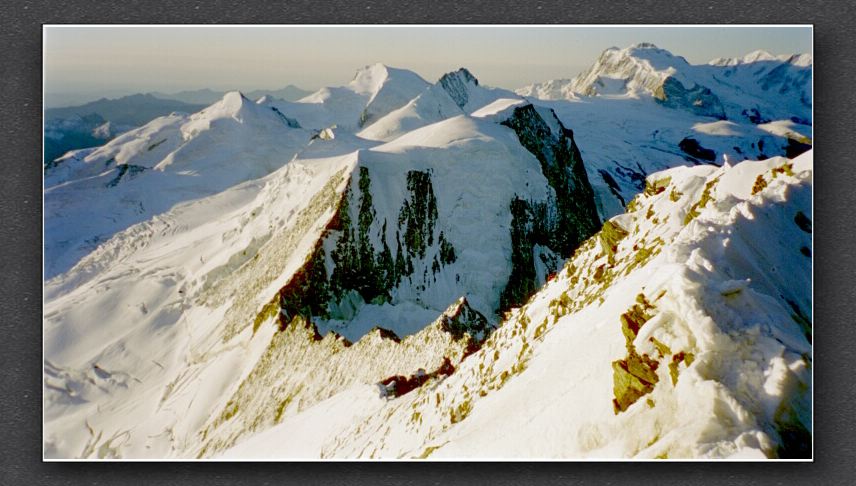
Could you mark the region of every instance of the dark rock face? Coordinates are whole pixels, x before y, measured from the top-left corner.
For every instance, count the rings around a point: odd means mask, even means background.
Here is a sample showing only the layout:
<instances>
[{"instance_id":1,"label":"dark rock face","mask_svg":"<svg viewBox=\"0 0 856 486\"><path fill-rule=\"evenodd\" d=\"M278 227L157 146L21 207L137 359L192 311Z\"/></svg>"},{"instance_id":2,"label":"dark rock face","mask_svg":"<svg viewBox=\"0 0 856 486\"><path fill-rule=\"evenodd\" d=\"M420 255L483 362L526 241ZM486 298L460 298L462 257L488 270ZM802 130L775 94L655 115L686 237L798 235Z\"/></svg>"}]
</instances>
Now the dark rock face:
<instances>
[{"instance_id":1,"label":"dark rock face","mask_svg":"<svg viewBox=\"0 0 856 486\"><path fill-rule=\"evenodd\" d=\"M327 316L327 303L331 295L324 263L325 255L322 245L318 244L312 254L302 268L296 272L286 286L279 291L278 296L280 311L280 327L289 322L297 315L303 316L307 322L311 322L311 316Z\"/></svg>"},{"instance_id":2,"label":"dark rock face","mask_svg":"<svg viewBox=\"0 0 856 486\"><path fill-rule=\"evenodd\" d=\"M443 75L437 83L446 91L459 107L463 108L469 100L467 84L471 84L478 86L478 80L465 68L460 68L459 70Z\"/></svg>"},{"instance_id":3,"label":"dark rock face","mask_svg":"<svg viewBox=\"0 0 856 486\"><path fill-rule=\"evenodd\" d=\"M407 188L411 195L410 199L405 201L400 211L399 218L399 228L404 231L404 241L410 256L423 258L427 247L433 245L434 231L435 224L438 217L436 199L433 189L430 172L411 171L407 172Z\"/></svg>"},{"instance_id":4,"label":"dark rock face","mask_svg":"<svg viewBox=\"0 0 856 486\"><path fill-rule=\"evenodd\" d=\"M520 304L533 294L541 282L536 281L533 251L536 244L546 247L565 258L571 255L581 242L598 231L600 223L591 186L579 151L574 141L572 131L564 127L551 109L548 116L552 116L561 133L554 133L542 116L531 104L514 108L513 115L501 123L515 131L521 144L539 160L543 173L554 192L545 204L516 198L510 204L512 219L511 237L512 241L512 272L509 282L500 299L500 311Z\"/></svg>"},{"instance_id":5,"label":"dark rock face","mask_svg":"<svg viewBox=\"0 0 856 486\"><path fill-rule=\"evenodd\" d=\"M298 121L285 115L279 110L275 107L271 107L271 109L288 127L293 128L302 128Z\"/></svg>"},{"instance_id":6,"label":"dark rock face","mask_svg":"<svg viewBox=\"0 0 856 486\"><path fill-rule=\"evenodd\" d=\"M114 187L120 183L123 179L127 180L146 170L146 167L130 164L119 164L117 167L117 175L107 183L105 187Z\"/></svg>"},{"instance_id":7,"label":"dark rock face","mask_svg":"<svg viewBox=\"0 0 856 486\"><path fill-rule=\"evenodd\" d=\"M454 373L455 367L448 357L444 357L443 363L435 370L427 374L424 369L418 370L416 374L413 374L408 377L403 375L395 375L384 379L377 383L382 398L393 399L408 393L413 390L420 387L431 379L447 377Z\"/></svg>"},{"instance_id":8,"label":"dark rock face","mask_svg":"<svg viewBox=\"0 0 856 486\"><path fill-rule=\"evenodd\" d=\"M805 143L789 138L787 144L785 148L785 156L792 159L809 150L813 147L809 144Z\"/></svg>"},{"instance_id":9,"label":"dark rock face","mask_svg":"<svg viewBox=\"0 0 856 486\"><path fill-rule=\"evenodd\" d=\"M713 150L702 147L699 142L695 139L688 137L683 139L679 143L679 147L683 152L692 157L711 162L716 160L716 154Z\"/></svg>"},{"instance_id":10,"label":"dark rock face","mask_svg":"<svg viewBox=\"0 0 856 486\"><path fill-rule=\"evenodd\" d=\"M700 85L688 90L682 83L673 77L668 77L659 88L654 91L654 97L657 102L666 107L686 109L697 115L713 117L719 119L726 119L725 111L720 99L708 88Z\"/></svg>"},{"instance_id":11,"label":"dark rock face","mask_svg":"<svg viewBox=\"0 0 856 486\"><path fill-rule=\"evenodd\" d=\"M751 108L742 110L741 114L747 118L750 122L754 124L759 124L768 123L772 120L763 116L760 111L756 108Z\"/></svg>"},{"instance_id":12,"label":"dark rock face","mask_svg":"<svg viewBox=\"0 0 856 486\"><path fill-rule=\"evenodd\" d=\"M430 171L408 171L407 176L407 195L401 206L395 231L395 253L387 242L389 222L384 217L377 235L376 214L372 199L372 183L369 169L361 165L356 175L356 191L350 183L342 196L338 210L325 230L313 253L279 293L279 302L282 313L289 318L300 315L309 320L313 316L329 318L331 306L337 306L344 301L386 302L391 299L390 292L405 278L421 290L426 290L430 276L427 269L420 282L414 274L414 259L423 259L434 254L431 268L434 275L457 259L456 250L442 232L436 236L437 200L434 192ZM324 247L324 241L335 241L328 260ZM357 208L355 218L352 206ZM473 317L475 324L480 321ZM466 322L473 320L467 317Z\"/></svg>"},{"instance_id":13,"label":"dark rock face","mask_svg":"<svg viewBox=\"0 0 856 486\"><path fill-rule=\"evenodd\" d=\"M333 267L330 284L335 298L340 299L351 290L356 290L367 303L376 300L389 301L389 292L400 283L402 278L411 277L414 272L413 260L425 258L428 249L435 245L435 228L437 217L437 202L432 183L430 171L408 171L407 176L408 195L400 208L395 235L396 248L394 255L387 242L388 222L384 217L379 237L380 247L376 248L369 233L377 215L372 203L371 181L368 167L359 167L358 212L355 229L350 212L351 196L349 187L339 211L339 236L332 254ZM440 250L441 259L451 263L455 249L444 237ZM435 274L444 265L435 257Z\"/></svg>"},{"instance_id":14,"label":"dark rock face","mask_svg":"<svg viewBox=\"0 0 856 486\"><path fill-rule=\"evenodd\" d=\"M536 292L538 287L534 257L534 248L535 240L541 240L545 237L541 231L535 232L535 219L529 202L516 197L511 203L510 208L512 216L511 232L512 252L511 257L512 271L507 284L500 297L500 310L504 311L512 307L521 305L525 300Z\"/></svg>"}]
</instances>

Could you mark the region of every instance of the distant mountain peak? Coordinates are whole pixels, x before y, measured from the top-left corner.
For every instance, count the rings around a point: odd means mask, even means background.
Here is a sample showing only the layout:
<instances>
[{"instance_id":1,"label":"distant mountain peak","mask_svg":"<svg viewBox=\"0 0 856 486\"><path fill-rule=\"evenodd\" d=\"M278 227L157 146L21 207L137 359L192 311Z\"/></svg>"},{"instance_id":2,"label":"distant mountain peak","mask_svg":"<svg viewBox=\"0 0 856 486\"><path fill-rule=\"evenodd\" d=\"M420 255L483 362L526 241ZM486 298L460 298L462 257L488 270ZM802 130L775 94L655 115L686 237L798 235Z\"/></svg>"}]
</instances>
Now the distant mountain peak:
<instances>
[{"instance_id":1,"label":"distant mountain peak","mask_svg":"<svg viewBox=\"0 0 856 486\"><path fill-rule=\"evenodd\" d=\"M444 74L439 80L437 84L443 88L455 102L462 110L469 100L469 92L468 85L476 87L480 85L477 79L468 69L462 67L455 71Z\"/></svg>"},{"instance_id":2,"label":"distant mountain peak","mask_svg":"<svg viewBox=\"0 0 856 486\"><path fill-rule=\"evenodd\" d=\"M449 72L445 74L440 78L438 82L443 85L444 80L450 80L454 78L458 79L465 83L471 83L477 86L480 84L478 80L466 67L462 67L457 70Z\"/></svg>"}]
</instances>

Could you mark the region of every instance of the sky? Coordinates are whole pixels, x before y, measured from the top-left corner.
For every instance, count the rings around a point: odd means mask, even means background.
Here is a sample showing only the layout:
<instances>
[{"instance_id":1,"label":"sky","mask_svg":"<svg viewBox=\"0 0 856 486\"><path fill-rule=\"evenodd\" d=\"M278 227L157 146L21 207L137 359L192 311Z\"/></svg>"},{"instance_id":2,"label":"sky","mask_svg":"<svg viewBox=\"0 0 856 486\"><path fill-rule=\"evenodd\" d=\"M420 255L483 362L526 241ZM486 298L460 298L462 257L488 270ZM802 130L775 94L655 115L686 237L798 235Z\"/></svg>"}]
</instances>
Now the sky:
<instances>
[{"instance_id":1,"label":"sky","mask_svg":"<svg viewBox=\"0 0 856 486\"><path fill-rule=\"evenodd\" d=\"M427 80L436 81L443 73L466 66L484 85L513 89L549 79L571 78L594 62L602 51L612 46L623 47L640 42L651 42L697 65L718 57L737 57L760 48L777 55L812 52L812 31L810 27L734 26L645 27L547 26L191 26L46 26L44 32L44 95L47 106L150 91L173 92L190 89L240 90L277 89L290 84L309 90L346 84L359 68L376 62L413 70Z\"/></svg>"}]
</instances>

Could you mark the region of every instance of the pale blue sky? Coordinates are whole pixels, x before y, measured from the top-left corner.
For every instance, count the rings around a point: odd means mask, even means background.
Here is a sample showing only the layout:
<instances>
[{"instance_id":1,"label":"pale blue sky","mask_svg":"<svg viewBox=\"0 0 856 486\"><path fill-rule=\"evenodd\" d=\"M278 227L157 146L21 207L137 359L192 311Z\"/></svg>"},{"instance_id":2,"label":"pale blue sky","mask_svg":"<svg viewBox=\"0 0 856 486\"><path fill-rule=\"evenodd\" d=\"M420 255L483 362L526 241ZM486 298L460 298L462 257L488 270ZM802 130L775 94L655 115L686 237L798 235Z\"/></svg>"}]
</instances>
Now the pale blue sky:
<instances>
[{"instance_id":1,"label":"pale blue sky","mask_svg":"<svg viewBox=\"0 0 856 486\"><path fill-rule=\"evenodd\" d=\"M311 90L324 86L346 84L358 67L377 62L413 70L433 83L443 73L463 66L469 68L483 84L513 89L535 82L558 78L570 78L592 63L603 50L612 46L624 47L639 42L651 42L687 59L691 63L703 63L717 57L736 57L761 48L776 54L811 52L812 34L811 27L669 27L491 26L469 27L443 26L335 26L331 27L295 26L186 27L120 26L94 27L46 26L44 56L46 98L69 93L95 98L148 91L177 91L187 89L276 89L292 84Z\"/></svg>"}]
</instances>

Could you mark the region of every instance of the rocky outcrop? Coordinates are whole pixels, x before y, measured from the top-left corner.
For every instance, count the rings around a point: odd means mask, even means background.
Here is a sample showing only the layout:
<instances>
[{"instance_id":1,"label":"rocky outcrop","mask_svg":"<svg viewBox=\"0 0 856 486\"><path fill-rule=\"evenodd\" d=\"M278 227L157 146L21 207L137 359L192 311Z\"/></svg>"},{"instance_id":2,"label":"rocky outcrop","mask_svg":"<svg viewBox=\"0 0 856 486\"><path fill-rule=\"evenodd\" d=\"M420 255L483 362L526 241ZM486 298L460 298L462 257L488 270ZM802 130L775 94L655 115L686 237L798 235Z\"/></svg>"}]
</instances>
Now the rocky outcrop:
<instances>
[{"instance_id":1,"label":"rocky outcrop","mask_svg":"<svg viewBox=\"0 0 856 486\"><path fill-rule=\"evenodd\" d=\"M711 162L715 161L716 157L716 153L713 150L702 147L699 141L693 138L688 137L683 139L679 143L679 148L685 153L693 158Z\"/></svg>"},{"instance_id":2,"label":"rocky outcrop","mask_svg":"<svg viewBox=\"0 0 856 486\"><path fill-rule=\"evenodd\" d=\"M117 164L116 176L107 183L104 187L114 187L119 184L122 180L126 180L130 179L146 170L146 167L130 164Z\"/></svg>"},{"instance_id":3,"label":"rocky outcrop","mask_svg":"<svg viewBox=\"0 0 856 486\"><path fill-rule=\"evenodd\" d=\"M721 119L726 119L725 110L721 101L709 88L696 84L693 88L688 88L676 78L669 76L652 93L655 100L661 105L672 108L681 108L700 116L706 116Z\"/></svg>"},{"instance_id":4,"label":"rocky outcrop","mask_svg":"<svg viewBox=\"0 0 856 486\"><path fill-rule=\"evenodd\" d=\"M660 363L646 354L640 354L636 349L634 342L642 326L652 317L650 312L654 308L647 300L643 294L639 294L637 301L627 312L621 315L622 332L626 339L627 357L612 362L614 383L614 393L613 406L616 414L624 411L641 397L651 392L659 380L656 371ZM674 381L678 380L676 371Z\"/></svg>"},{"instance_id":5,"label":"rocky outcrop","mask_svg":"<svg viewBox=\"0 0 856 486\"><path fill-rule=\"evenodd\" d=\"M441 328L452 335L456 339L462 339L466 333L474 338L477 342L482 340L490 329L490 325L485 316L470 307L464 296L443 313L440 320Z\"/></svg>"}]
</instances>

